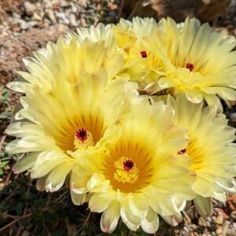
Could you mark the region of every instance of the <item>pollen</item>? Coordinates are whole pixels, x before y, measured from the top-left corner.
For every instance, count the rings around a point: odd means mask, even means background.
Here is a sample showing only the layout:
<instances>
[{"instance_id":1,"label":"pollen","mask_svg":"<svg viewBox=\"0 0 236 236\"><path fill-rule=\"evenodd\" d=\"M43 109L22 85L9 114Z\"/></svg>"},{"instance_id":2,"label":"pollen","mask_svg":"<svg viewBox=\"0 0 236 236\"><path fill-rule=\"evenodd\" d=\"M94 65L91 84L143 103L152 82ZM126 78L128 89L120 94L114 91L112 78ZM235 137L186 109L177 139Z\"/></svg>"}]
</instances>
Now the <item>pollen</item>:
<instances>
[{"instance_id":1,"label":"pollen","mask_svg":"<svg viewBox=\"0 0 236 236\"><path fill-rule=\"evenodd\" d=\"M186 66L187 70L188 68L190 72L193 71L194 67L195 66L191 63L187 63Z\"/></svg>"},{"instance_id":2,"label":"pollen","mask_svg":"<svg viewBox=\"0 0 236 236\"><path fill-rule=\"evenodd\" d=\"M145 51L140 51L141 57L143 58L147 58L147 52Z\"/></svg>"},{"instance_id":3,"label":"pollen","mask_svg":"<svg viewBox=\"0 0 236 236\"><path fill-rule=\"evenodd\" d=\"M139 176L139 172L140 172L135 163L131 158L125 157L120 157L114 164L114 166L116 170L114 174L114 179L122 183L132 183L136 182Z\"/></svg>"},{"instance_id":4,"label":"pollen","mask_svg":"<svg viewBox=\"0 0 236 236\"><path fill-rule=\"evenodd\" d=\"M78 129L75 133L74 138L74 143L73 141L75 149L87 149L89 146L93 146L94 144L94 142L93 138L92 133L84 128L82 128Z\"/></svg>"}]
</instances>

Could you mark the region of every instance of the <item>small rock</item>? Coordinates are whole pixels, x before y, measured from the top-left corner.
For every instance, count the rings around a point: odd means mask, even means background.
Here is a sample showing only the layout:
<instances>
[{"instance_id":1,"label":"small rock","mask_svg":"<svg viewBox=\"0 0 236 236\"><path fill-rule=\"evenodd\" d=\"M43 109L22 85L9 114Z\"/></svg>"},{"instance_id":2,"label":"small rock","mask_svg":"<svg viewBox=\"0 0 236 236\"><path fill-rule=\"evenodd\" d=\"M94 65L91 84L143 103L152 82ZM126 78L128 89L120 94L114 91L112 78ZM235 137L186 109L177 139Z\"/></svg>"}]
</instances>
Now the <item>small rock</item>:
<instances>
[{"instance_id":1,"label":"small rock","mask_svg":"<svg viewBox=\"0 0 236 236\"><path fill-rule=\"evenodd\" d=\"M81 25L82 27L86 27L87 25L87 24L86 20L83 18L80 19Z\"/></svg>"},{"instance_id":2,"label":"small rock","mask_svg":"<svg viewBox=\"0 0 236 236\"><path fill-rule=\"evenodd\" d=\"M50 9L46 9L45 12L46 14L52 22L54 25L57 21L55 17L54 12Z\"/></svg>"},{"instance_id":3,"label":"small rock","mask_svg":"<svg viewBox=\"0 0 236 236\"><path fill-rule=\"evenodd\" d=\"M23 20L19 20L20 25L21 29L26 30L28 27L29 29L29 23Z\"/></svg>"},{"instance_id":4,"label":"small rock","mask_svg":"<svg viewBox=\"0 0 236 236\"><path fill-rule=\"evenodd\" d=\"M77 13L78 11L76 6L74 5L72 5L71 8L71 12L73 13ZM80 10L79 11L80 13Z\"/></svg>"},{"instance_id":5,"label":"small rock","mask_svg":"<svg viewBox=\"0 0 236 236\"><path fill-rule=\"evenodd\" d=\"M183 230L186 232L190 232L189 231L188 227L184 226Z\"/></svg>"},{"instance_id":6,"label":"small rock","mask_svg":"<svg viewBox=\"0 0 236 236\"><path fill-rule=\"evenodd\" d=\"M220 227L216 230L216 234L220 236L222 235L222 228Z\"/></svg>"},{"instance_id":7,"label":"small rock","mask_svg":"<svg viewBox=\"0 0 236 236\"><path fill-rule=\"evenodd\" d=\"M117 9L118 6L117 5L110 2L108 4L109 9L113 11Z\"/></svg>"},{"instance_id":8,"label":"small rock","mask_svg":"<svg viewBox=\"0 0 236 236\"><path fill-rule=\"evenodd\" d=\"M217 214L222 214L222 215L225 221L226 220L230 217L224 212L224 210L222 209L223 207L224 206L221 206L222 208L217 208L214 209L219 213ZM220 206L220 204L221 203L218 203L218 207Z\"/></svg>"},{"instance_id":9,"label":"small rock","mask_svg":"<svg viewBox=\"0 0 236 236\"><path fill-rule=\"evenodd\" d=\"M31 16L34 14L37 9L37 7L33 4L30 2L26 1L22 4L24 4L24 7L26 15Z\"/></svg>"},{"instance_id":10,"label":"small rock","mask_svg":"<svg viewBox=\"0 0 236 236\"><path fill-rule=\"evenodd\" d=\"M231 217L235 220L236 220L236 211L234 211L231 213Z\"/></svg>"},{"instance_id":11,"label":"small rock","mask_svg":"<svg viewBox=\"0 0 236 236\"><path fill-rule=\"evenodd\" d=\"M53 10L58 11L60 10L61 4L58 0L56 3L55 1L52 5L52 8Z\"/></svg>"},{"instance_id":12,"label":"small rock","mask_svg":"<svg viewBox=\"0 0 236 236\"><path fill-rule=\"evenodd\" d=\"M223 224L224 220L223 216L220 212L219 214L215 219L215 223L219 225Z\"/></svg>"},{"instance_id":13,"label":"small rock","mask_svg":"<svg viewBox=\"0 0 236 236\"><path fill-rule=\"evenodd\" d=\"M197 225L193 224L191 225L192 229L196 230L197 229Z\"/></svg>"},{"instance_id":14,"label":"small rock","mask_svg":"<svg viewBox=\"0 0 236 236\"><path fill-rule=\"evenodd\" d=\"M65 14L66 13L60 12L56 12L56 15L59 19L61 24L62 23L68 25L70 24L68 23L70 23Z\"/></svg>"},{"instance_id":15,"label":"small rock","mask_svg":"<svg viewBox=\"0 0 236 236\"><path fill-rule=\"evenodd\" d=\"M78 23L74 14L70 14L69 18L70 22L70 25L74 27L77 27L78 25Z\"/></svg>"},{"instance_id":16,"label":"small rock","mask_svg":"<svg viewBox=\"0 0 236 236\"><path fill-rule=\"evenodd\" d=\"M82 6L86 7L87 5L87 0L79 0L78 3Z\"/></svg>"},{"instance_id":17,"label":"small rock","mask_svg":"<svg viewBox=\"0 0 236 236\"><path fill-rule=\"evenodd\" d=\"M37 21L41 21L42 19L42 18L38 13L34 12L32 18L33 20Z\"/></svg>"},{"instance_id":18,"label":"small rock","mask_svg":"<svg viewBox=\"0 0 236 236\"><path fill-rule=\"evenodd\" d=\"M232 113L230 116L230 120L233 122L236 122L236 113Z\"/></svg>"}]
</instances>

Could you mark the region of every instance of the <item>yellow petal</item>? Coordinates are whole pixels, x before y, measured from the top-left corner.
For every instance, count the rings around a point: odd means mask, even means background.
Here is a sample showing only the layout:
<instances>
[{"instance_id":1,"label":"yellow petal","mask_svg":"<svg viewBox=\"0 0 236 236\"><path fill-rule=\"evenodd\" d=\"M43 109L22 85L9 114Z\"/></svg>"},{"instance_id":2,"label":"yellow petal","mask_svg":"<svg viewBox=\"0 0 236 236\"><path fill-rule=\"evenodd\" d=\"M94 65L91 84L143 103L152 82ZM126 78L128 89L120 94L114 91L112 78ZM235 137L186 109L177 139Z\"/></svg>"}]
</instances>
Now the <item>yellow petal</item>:
<instances>
[{"instance_id":1,"label":"yellow petal","mask_svg":"<svg viewBox=\"0 0 236 236\"><path fill-rule=\"evenodd\" d=\"M23 172L27 170L30 170L34 165L36 161L39 154L40 153L29 153L31 154L27 154L26 156L19 160L17 162L13 167L13 170L15 174Z\"/></svg>"},{"instance_id":2,"label":"yellow petal","mask_svg":"<svg viewBox=\"0 0 236 236\"><path fill-rule=\"evenodd\" d=\"M141 222L141 218L138 217L134 215L131 211L128 206L122 206L120 212L120 213L122 220L130 230L135 231L140 227Z\"/></svg>"},{"instance_id":3,"label":"yellow petal","mask_svg":"<svg viewBox=\"0 0 236 236\"><path fill-rule=\"evenodd\" d=\"M52 152L44 152L40 153L32 169L31 170L31 177L34 178L39 178L44 176L47 174L54 168L60 164L61 164L68 158L63 153L51 151Z\"/></svg>"},{"instance_id":4,"label":"yellow petal","mask_svg":"<svg viewBox=\"0 0 236 236\"><path fill-rule=\"evenodd\" d=\"M109 206L103 213L101 217L100 224L101 230L106 233L112 233L115 229L118 223L120 215L120 204L116 201L112 201Z\"/></svg>"},{"instance_id":5,"label":"yellow petal","mask_svg":"<svg viewBox=\"0 0 236 236\"><path fill-rule=\"evenodd\" d=\"M112 197L108 195L104 194L94 194L91 198L89 202L89 207L91 211L96 212L102 212L107 209L110 204L112 200Z\"/></svg>"},{"instance_id":6,"label":"yellow petal","mask_svg":"<svg viewBox=\"0 0 236 236\"><path fill-rule=\"evenodd\" d=\"M49 174L46 180L45 188L47 192L52 192L56 191L60 189L64 183L65 179L66 178L68 174L71 170L73 163L69 161L64 161L66 162L63 162L52 170Z\"/></svg>"},{"instance_id":7,"label":"yellow petal","mask_svg":"<svg viewBox=\"0 0 236 236\"><path fill-rule=\"evenodd\" d=\"M143 219L141 223L141 228L142 226L143 231L149 234L153 234L158 230L159 224L159 219L157 213L155 212L151 209L149 209L148 212L147 216Z\"/></svg>"},{"instance_id":8,"label":"yellow petal","mask_svg":"<svg viewBox=\"0 0 236 236\"><path fill-rule=\"evenodd\" d=\"M87 202L88 199L87 194L78 194L76 193L72 190L70 190L70 193L71 199L74 205L81 205L86 202Z\"/></svg>"}]
</instances>

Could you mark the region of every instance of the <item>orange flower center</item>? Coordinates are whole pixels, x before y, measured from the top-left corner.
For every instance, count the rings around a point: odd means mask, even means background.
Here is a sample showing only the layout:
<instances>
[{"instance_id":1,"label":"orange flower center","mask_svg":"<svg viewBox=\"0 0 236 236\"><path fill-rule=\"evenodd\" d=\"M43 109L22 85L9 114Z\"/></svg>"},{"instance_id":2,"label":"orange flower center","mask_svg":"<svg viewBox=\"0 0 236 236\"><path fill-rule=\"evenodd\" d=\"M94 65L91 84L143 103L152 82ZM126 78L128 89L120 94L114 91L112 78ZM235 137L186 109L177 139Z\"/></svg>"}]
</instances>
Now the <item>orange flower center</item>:
<instances>
[{"instance_id":1,"label":"orange flower center","mask_svg":"<svg viewBox=\"0 0 236 236\"><path fill-rule=\"evenodd\" d=\"M131 183L131 184L137 181L139 176L140 171L139 170L137 167L136 163L130 158L124 156L120 158L114 163L115 170L114 174L114 178L117 181L121 183Z\"/></svg>"}]
</instances>

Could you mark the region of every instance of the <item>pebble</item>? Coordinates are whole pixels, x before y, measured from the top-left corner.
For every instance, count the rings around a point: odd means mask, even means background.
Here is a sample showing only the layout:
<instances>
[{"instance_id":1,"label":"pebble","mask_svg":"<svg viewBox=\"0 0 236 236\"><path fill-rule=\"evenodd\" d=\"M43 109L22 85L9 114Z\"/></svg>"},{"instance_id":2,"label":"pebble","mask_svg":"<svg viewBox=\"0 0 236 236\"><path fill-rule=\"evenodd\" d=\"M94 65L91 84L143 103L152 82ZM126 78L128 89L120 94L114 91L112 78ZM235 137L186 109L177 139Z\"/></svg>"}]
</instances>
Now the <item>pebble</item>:
<instances>
[{"instance_id":1,"label":"pebble","mask_svg":"<svg viewBox=\"0 0 236 236\"><path fill-rule=\"evenodd\" d=\"M197 229L197 225L193 224L191 226L193 230L196 230Z\"/></svg>"},{"instance_id":2,"label":"pebble","mask_svg":"<svg viewBox=\"0 0 236 236\"><path fill-rule=\"evenodd\" d=\"M70 22L69 21L65 14L62 12L57 12L56 15L59 19L60 24L61 23L65 23L63 24L69 25Z\"/></svg>"},{"instance_id":3,"label":"pebble","mask_svg":"<svg viewBox=\"0 0 236 236\"><path fill-rule=\"evenodd\" d=\"M231 213L231 217L235 220L236 220L236 211L234 211Z\"/></svg>"},{"instance_id":4,"label":"pebble","mask_svg":"<svg viewBox=\"0 0 236 236\"><path fill-rule=\"evenodd\" d=\"M216 232L217 235L221 236L223 231L221 227L217 229Z\"/></svg>"},{"instance_id":5,"label":"pebble","mask_svg":"<svg viewBox=\"0 0 236 236\"><path fill-rule=\"evenodd\" d=\"M236 122L236 113L232 113L230 116L230 120L233 122Z\"/></svg>"},{"instance_id":6,"label":"pebble","mask_svg":"<svg viewBox=\"0 0 236 236\"><path fill-rule=\"evenodd\" d=\"M87 26L86 20L83 18L81 20L81 26L83 27Z\"/></svg>"},{"instance_id":7,"label":"pebble","mask_svg":"<svg viewBox=\"0 0 236 236\"><path fill-rule=\"evenodd\" d=\"M24 9L25 15L19 12L13 12L12 16L10 16L10 21L11 25L18 25L21 27L14 32L22 32L19 30L25 31L31 28L44 28L53 25L58 24L62 24L72 28L73 29L80 26L85 27L91 24L96 25L101 19L105 23L115 22L119 11L119 6L120 0L106 0L102 1L96 0L50 0L52 1L44 0L22 0ZM34 23L27 24L32 21Z\"/></svg>"},{"instance_id":8,"label":"pebble","mask_svg":"<svg viewBox=\"0 0 236 236\"><path fill-rule=\"evenodd\" d=\"M32 20L38 21L42 21L42 17L37 13L35 12L32 17Z\"/></svg>"},{"instance_id":9,"label":"pebble","mask_svg":"<svg viewBox=\"0 0 236 236\"><path fill-rule=\"evenodd\" d=\"M78 20L77 22L76 18L74 14L70 14L69 18L70 24L71 26L76 27L78 26Z\"/></svg>"},{"instance_id":10,"label":"pebble","mask_svg":"<svg viewBox=\"0 0 236 236\"><path fill-rule=\"evenodd\" d=\"M54 12L50 9L46 9L45 12L46 14L52 22L53 24L57 23L57 21L55 17Z\"/></svg>"},{"instance_id":11,"label":"pebble","mask_svg":"<svg viewBox=\"0 0 236 236\"><path fill-rule=\"evenodd\" d=\"M184 226L183 230L186 232L190 232L189 231L188 227Z\"/></svg>"},{"instance_id":12,"label":"pebble","mask_svg":"<svg viewBox=\"0 0 236 236\"><path fill-rule=\"evenodd\" d=\"M79 0L78 3L82 6L86 7L87 5L87 0Z\"/></svg>"},{"instance_id":13,"label":"pebble","mask_svg":"<svg viewBox=\"0 0 236 236\"><path fill-rule=\"evenodd\" d=\"M220 214L214 219L216 220L214 220L216 224L221 225L223 224L224 220L223 216L224 215Z\"/></svg>"},{"instance_id":14,"label":"pebble","mask_svg":"<svg viewBox=\"0 0 236 236\"><path fill-rule=\"evenodd\" d=\"M33 16L34 13L37 9L36 5L30 2L26 1L23 2L25 3L23 3L25 11L27 16Z\"/></svg>"}]
</instances>

